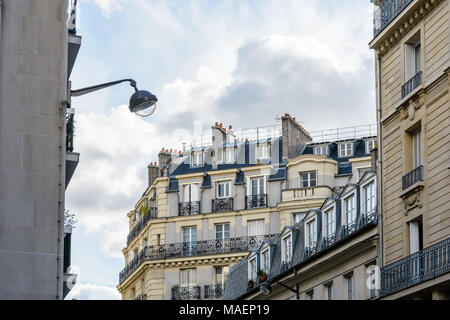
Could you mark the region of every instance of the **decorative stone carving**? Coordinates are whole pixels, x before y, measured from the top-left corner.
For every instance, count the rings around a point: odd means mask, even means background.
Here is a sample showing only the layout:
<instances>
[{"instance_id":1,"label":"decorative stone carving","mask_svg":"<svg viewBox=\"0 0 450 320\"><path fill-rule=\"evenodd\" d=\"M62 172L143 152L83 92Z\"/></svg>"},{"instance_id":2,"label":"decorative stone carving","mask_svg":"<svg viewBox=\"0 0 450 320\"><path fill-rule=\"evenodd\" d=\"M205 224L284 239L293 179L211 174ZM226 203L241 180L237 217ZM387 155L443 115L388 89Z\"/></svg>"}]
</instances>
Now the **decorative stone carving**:
<instances>
[{"instance_id":1,"label":"decorative stone carving","mask_svg":"<svg viewBox=\"0 0 450 320\"><path fill-rule=\"evenodd\" d=\"M422 193L421 192L422 188L418 187L420 188L416 188L407 194L403 195L402 197L405 211L404 212L406 216L408 215L409 211L410 211L415 208L422 208L421 197Z\"/></svg>"}]
</instances>

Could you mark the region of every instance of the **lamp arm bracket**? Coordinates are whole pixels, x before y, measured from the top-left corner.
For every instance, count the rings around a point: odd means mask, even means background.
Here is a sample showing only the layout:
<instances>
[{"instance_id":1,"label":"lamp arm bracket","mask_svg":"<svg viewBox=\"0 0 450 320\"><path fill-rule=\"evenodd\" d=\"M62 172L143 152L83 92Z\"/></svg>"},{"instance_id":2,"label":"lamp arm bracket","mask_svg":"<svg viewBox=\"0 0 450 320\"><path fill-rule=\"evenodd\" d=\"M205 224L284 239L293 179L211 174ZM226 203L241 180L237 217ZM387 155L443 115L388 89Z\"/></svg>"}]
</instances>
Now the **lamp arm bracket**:
<instances>
[{"instance_id":1,"label":"lamp arm bracket","mask_svg":"<svg viewBox=\"0 0 450 320\"><path fill-rule=\"evenodd\" d=\"M112 86L125 82L130 82L130 85L137 91L136 81L132 79L121 79L123 80L119 80L101 84L96 85L80 89L75 90L71 90L71 96L78 97L76 96L81 96L92 92L106 88Z\"/></svg>"},{"instance_id":2,"label":"lamp arm bracket","mask_svg":"<svg viewBox=\"0 0 450 320\"><path fill-rule=\"evenodd\" d=\"M298 290L292 289L291 287L287 286L282 283L278 281L275 281L276 283L289 290L297 294L298 294Z\"/></svg>"}]
</instances>

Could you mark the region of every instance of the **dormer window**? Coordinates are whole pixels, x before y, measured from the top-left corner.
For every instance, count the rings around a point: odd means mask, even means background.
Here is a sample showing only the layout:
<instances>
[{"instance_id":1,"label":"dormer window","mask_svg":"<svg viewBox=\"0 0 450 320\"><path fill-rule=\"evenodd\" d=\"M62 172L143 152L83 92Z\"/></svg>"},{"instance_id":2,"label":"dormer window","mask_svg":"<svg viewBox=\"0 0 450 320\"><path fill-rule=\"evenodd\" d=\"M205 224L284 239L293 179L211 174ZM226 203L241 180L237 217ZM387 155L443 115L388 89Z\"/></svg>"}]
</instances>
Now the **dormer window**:
<instances>
[{"instance_id":1,"label":"dormer window","mask_svg":"<svg viewBox=\"0 0 450 320\"><path fill-rule=\"evenodd\" d=\"M345 143L341 143L338 145L339 153L339 157L348 157L353 155L353 143L351 142L347 142Z\"/></svg>"},{"instance_id":2,"label":"dormer window","mask_svg":"<svg viewBox=\"0 0 450 320\"><path fill-rule=\"evenodd\" d=\"M282 240L281 244L282 256L282 262L287 263L291 261L292 257L292 233L289 233L283 237Z\"/></svg>"},{"instance_id":3,"label":"dormer window","mask_svg":"<svg viewBox=\"0 0 450 320\"><path fill-rule=\"evenodd\" d=\"M315 217L314 219L306 223L305 240L305 246L308 248L314 248L316 244L317 240L317 225Z\"/></svg>"},{"instance_id":4,"label":"dormer window","mask_svg":"<svg viewBox=\"0 0 450 320\"><path fill-rule=\"evenodd\" d=\"M224 163L229 164L234 164L235 162L235 149L234 147L224 148Z\"/></svg>"},{"instance_id":5,"label":"dormer window","mask_svg":"<svg viewBox=\"0 0 450 320\"><path fill-rule=\"evenodd\" d=\"M366 140L366 153L368 154L372 153L371 152L375 147L375 141L376 143L375 139L368 139L370 140Z\"/></svg>"},{"instance_id":6,"label":"dormer window","mask_svg":"<svg viewBox=\"0 0 450 320\"><path fill-rule=\"evenodd\" d=\"M261 270L265 272L267 274L269 274L270 270L270 249L269 247L263 250L262 251L260 255L261 266Z\"/></svg>"},{"instance_id":7,"label":"dormer window","mask_svg":"<svg viewBox=\"0 0 450 320\"><path fill-rule=\"evenodd\" d=\"M333 236L335 234L336 228L336 217L334 207L325 211L326 232L326 236L329 238Z\"/></svg>"},{"instance_id":8,"label":"dormer window","mask_svg":"<svg viewBox=\"0 0 450 320\"><path fill-rule=\"evenodd\" d=\"M203 152L195 152L191 153L191 166L195 167L198 166L202 166L203 164Z\"/></svg>"},{"instance_id":9,"label":"dormer window","mask_svg":"<svg viewBox=\"0 0 450 320\"><path fill-rule=\"evenodd\" d=\"M261 160L270 158L270 145L267 143L261 143L256 145L256 158L257 160Z\"/></svg>"},{"instance_id":10,"label":"dormer window","mask_svg":"<svg viewBox=\"0 0 450 320\"><path fill-rule=\"evenodd\" d=\"M248 279L251 280L255 281L257 276L257 261L256 256L254 256L248 260Z\"/></svg>"},{"instance_id":11,"label":"dormer window","mask_svg":"<svg viewBox=\"0 0 450 320\"><path fill-rule=\"evenodd\" d=\"M320 146L315 146L314 149L314 155L327 155L328 153L328 146L326 145L318 145Z\"/></svg>"}]
</instances>

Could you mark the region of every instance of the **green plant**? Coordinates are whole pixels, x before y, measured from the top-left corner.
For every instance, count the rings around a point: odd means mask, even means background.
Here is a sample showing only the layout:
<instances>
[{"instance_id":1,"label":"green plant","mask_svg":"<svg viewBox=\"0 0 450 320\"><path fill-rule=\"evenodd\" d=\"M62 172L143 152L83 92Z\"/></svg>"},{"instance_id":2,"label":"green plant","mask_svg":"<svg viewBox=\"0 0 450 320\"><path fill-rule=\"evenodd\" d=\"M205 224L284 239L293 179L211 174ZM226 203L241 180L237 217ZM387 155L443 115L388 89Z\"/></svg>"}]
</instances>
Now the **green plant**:
<instances>
[{"instance_id":1,"label":"green plant","mask_svg":"<svg viewBox=\"0 0 450 320\"><path fill-rule=\"evenodd\" d=\"M257 271L257 276L260 277L266 274L265 271L264 271L260 269Z\"/></svg>"},{"instance_id":2,"label":"green plant","mask_svg":"<svg viewBox=\"0 0 450 320\"><path fill-rule=\"evenodd\" d=\"M248 282L248 286L249 288L254 286L254 282L251 278Z\"/></svg>"},{"instance_id":3,"label":"green plant","mask_svg":"<svg viewBox=\"0 0 450 320\"><path fill-rule=\"evenodd\" d=\"M144 203L140 208L140 214L143 218L148 212L149 208L147 203Z\"/></svg>"}]
</instances>

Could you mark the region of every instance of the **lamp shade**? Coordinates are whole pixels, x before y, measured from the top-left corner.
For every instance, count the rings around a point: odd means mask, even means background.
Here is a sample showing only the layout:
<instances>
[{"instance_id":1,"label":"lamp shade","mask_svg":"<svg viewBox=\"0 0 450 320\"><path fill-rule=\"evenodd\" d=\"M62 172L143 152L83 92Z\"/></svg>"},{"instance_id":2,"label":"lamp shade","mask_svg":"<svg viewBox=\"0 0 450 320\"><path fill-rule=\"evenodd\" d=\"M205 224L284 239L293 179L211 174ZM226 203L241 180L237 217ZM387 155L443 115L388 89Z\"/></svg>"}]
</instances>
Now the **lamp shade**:
<instances>
[{"instance_id":1,"label":"lamp shade","mask_svg":"<svg viewBox=\"0 0 450 320\"><path fill-rule=\"evenodd\" d=\"M136 113L143 110L150 108L154 109L150 112L148 112L148 116L149 115L154 112L156 102L158 101L157 97L153 94L148 91L144 90L138 90L130 97L129 108L130 112Z\"/></svg>"}]
</instances>

